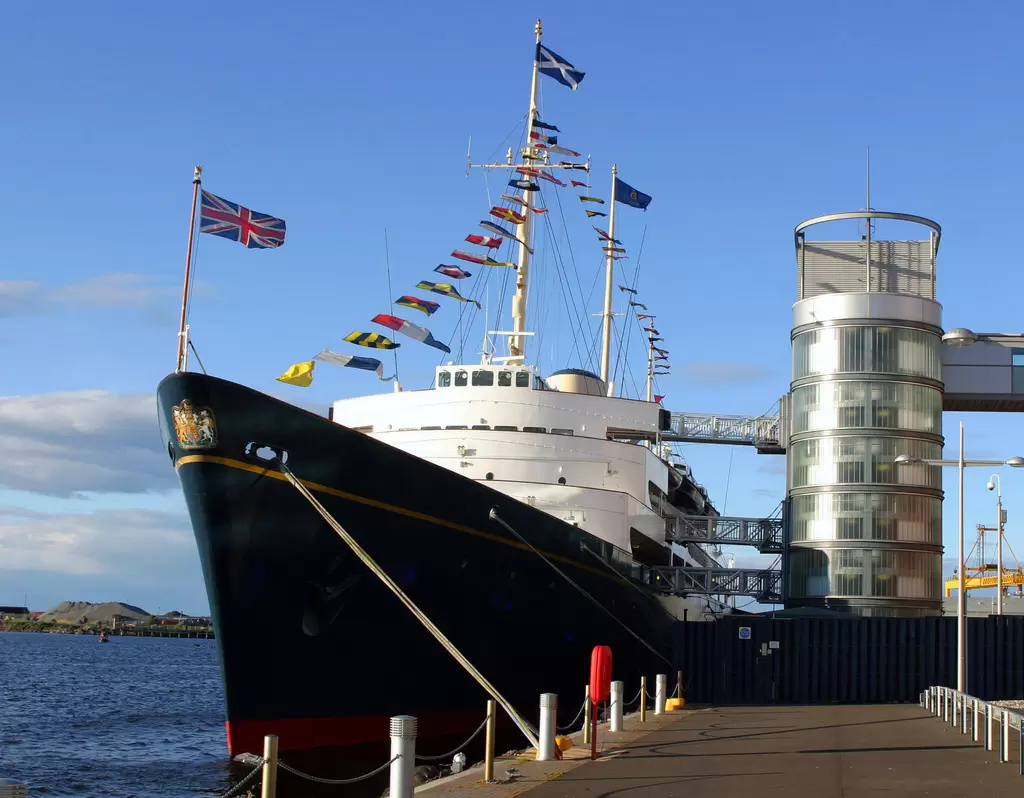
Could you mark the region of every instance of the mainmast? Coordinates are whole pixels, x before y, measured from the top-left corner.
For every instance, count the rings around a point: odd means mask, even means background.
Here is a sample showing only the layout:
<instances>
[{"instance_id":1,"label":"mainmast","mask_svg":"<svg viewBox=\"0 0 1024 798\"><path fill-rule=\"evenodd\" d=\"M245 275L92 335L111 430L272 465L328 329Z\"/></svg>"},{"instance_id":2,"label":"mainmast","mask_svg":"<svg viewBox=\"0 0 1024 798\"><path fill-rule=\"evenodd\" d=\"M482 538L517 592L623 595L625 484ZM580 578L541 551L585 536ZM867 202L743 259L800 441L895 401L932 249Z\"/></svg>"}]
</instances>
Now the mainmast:
<instances>
[{"instance_id":1,"label":"mainmast","mask_svg":"<svg viewBox=\"0 0 1024 798\"><path fill-rule=\"evenodd\" d=\"M518 247L516 289L512 301L512 331L504 333L498 331L494 333L509 335L509 356L494 360L521 363L525 362L525 338L533 333L526 331L526 317L529 279L530 251L534 199L532 191L523 191L521 196L524 221L517 229ZM520 153L520 163L515 163L514 152L510 147L505 163L468 164L467 173L469 168L489 168L514 170L521 167L532 169L569 170L581 170L589 173L589 158L586 164L563 163L551 164L547 150L535 146L532 135L537 114L537 95L539 71L538 50L535 46L525 144ZM534 29L536 45L540 45L542 34L542 23L538 18ZM529 175L523 174L522 179L529 181Z\"/></svg>"},{"instance_id":2,"label":"mainmast","mask_svg":"<svg viewBox=\"0 0 1024 798\"><path fill-rule=\"evenodd\" d=\"M654 342L649 335L648 350L648 364L646 390L646 398L648 402L652 402L653 393L654 359ZM653 330L653 320L651 326Z\"/></svg>"},{"instance_id":3,"label":"mainmast","mask_svg":"<svg viewBox=\"0 0 1024 798\"><path fill-rule=\"evenodd\" d=\"M615 235L615 219L617 168L617 164L612 164L612 180L611 203L608 234L611 240L606 244L606 276L603 319L602 353L601 358L601 378L607 386L609 379L610 351L613 319L612 306L612 299Z\"/></svg>"},{"instance_id":4,"label":"mainmast","mask_svg":"<svg viewBox=\"0 0 1024 798\"><path fill-rule=\"evenodd\" d=\"M518 249L516 291L512 301L513 334L509 339L509 349L510 359L518 359L520 363L525 361L525 341L522 333L526 331L527 290L529 271L529 249L520 242ZM529 109L527 118L525 154L534 154L532 134L534 121L537 115L537 96L539 64L536 54L533 62ZM521 238L527 244L531 244L533 192L523 191L525 221L520 227ZM536 45L540 44L542 37L542 21L538 19L535 25L535 33Z\"/></svg>"}]
</instances>

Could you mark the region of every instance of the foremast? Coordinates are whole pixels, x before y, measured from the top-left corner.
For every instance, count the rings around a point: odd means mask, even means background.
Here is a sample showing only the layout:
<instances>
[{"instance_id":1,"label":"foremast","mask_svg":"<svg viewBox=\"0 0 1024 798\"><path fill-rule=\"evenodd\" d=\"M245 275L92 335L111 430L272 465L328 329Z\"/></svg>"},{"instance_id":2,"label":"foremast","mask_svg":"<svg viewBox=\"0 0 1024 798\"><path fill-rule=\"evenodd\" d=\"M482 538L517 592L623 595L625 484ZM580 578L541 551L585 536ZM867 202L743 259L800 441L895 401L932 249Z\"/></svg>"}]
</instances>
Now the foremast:
<instances>
[{"instance_id":1,"label":"foremast","mask_svg":"<svg viewBox=\"0 0 1024 798\"><path fill-rule=\"evenodd\" d=\"M518 254L516 262L516 289L512 301L512 331L508 335L509 356L495 360L521 364L525 364L525 338L531 334L526 327L530 261L532 239L533 191L522 191L524 222L518 226ZM511 147L507 153L505 163L468 164L469 168L490 168L515 170L521 168L536 169L540 168L551 169L583 170L589 173L589 158L587 164L552 164L546 151L535 146L533 137L534 123L537 118L537 96L539 72L538 52L542 37L542 21L537 19L534 30L536 43L532 71L529 107L527 118L525 146L520 150L521 162L516 164ZM529 180L528 175L523 175L524 179Z\"/></svg>"}]
</instances>

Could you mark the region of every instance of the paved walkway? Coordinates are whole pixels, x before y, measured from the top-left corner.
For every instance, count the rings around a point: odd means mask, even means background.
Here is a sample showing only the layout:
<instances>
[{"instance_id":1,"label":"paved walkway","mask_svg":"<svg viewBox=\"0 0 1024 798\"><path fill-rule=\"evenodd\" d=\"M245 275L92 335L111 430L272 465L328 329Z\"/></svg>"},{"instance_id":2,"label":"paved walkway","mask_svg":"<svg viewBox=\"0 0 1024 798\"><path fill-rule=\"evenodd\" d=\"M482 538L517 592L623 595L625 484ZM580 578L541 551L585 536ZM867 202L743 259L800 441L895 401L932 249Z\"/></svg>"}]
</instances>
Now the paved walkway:
<instances>
[{"instance_id":1,"label":"paved walkway","mask_svg":"<svg viewBox=\"0 0 1024 798\"><path fill-rule=\"evenodd\" d=\"M635 715L626 719L626 733L613 735L604 730L599 738L606 754L597 761L584 760L582 746L573 748L565 761L547 763L519 760L497 762L496 775L501 780L506 767L514 766L519 774L499 785L482 785L479 773L470 772L436 784L426 795L501 798L525 794L529 798L653 798L716 798L787 795L811 798L858 798L862 796L922 796L937 797L1024 794L1024 777L1020 776L1016 743L1012 746L1010 763L997 764L997 756L915 705L752 707L701 710L653 718L642 732Z\"/></svg>"},{"instance_id":2,"label":"paved walkway","mask_svg":"<svg viewBox=\"0 0 1024 798\"><path fill-rule=\"evenodd\" d=\"M820 798L855 798L859 796L972 796L1024 792L1024 777L1019 776L1017 762L996 764L997 756L914 705L731 708L696 712L620 748L621 753L582 765L528 791L529 798L552 798L566 796L601 796L715 798L734 795L796 795Z\"/></svg>"}]
</instances>

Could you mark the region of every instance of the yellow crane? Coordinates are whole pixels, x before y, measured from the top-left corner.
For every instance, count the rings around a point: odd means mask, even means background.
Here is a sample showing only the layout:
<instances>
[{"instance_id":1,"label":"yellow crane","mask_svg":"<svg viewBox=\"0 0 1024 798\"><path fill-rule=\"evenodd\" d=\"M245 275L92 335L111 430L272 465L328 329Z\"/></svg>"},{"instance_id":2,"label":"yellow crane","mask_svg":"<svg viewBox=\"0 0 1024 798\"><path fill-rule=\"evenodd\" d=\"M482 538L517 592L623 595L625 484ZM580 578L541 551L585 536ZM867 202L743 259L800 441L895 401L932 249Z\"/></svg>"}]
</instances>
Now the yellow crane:
<instances>
[{"instance_id":1,"label":"yellow crane","mask_svg":"<svg viewBox=\"0 0 1024 798\"><path fill-rule=\"evenodd\" d=\"M986 588L996 588L998 584L998 565L986 562L985 532L999 532L998 528L977 524L978 536L974 545L966 558L964 579L965 595L972 590ZM1008 593L1009 588L1016 587L1018 597L1024 596L1024 571L1003 534L1003 542L1016 564L1015 568L1004 567L1002 579L1004 595ZM959 589L959 578L955 575L944 583L945 595L948 599L953 592ZM976 562L972 561L976 556Z\"/></svg>"}]
</instances>

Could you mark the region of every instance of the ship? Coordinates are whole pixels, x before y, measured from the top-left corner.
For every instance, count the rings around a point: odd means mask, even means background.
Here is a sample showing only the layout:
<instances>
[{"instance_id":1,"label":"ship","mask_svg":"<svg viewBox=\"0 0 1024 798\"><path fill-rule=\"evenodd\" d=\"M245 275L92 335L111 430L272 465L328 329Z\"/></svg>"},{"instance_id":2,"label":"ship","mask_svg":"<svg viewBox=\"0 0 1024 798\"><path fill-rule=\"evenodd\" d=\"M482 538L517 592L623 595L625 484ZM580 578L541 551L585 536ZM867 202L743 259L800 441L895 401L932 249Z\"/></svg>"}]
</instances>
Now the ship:
<instances>
[{"instance_id":1,"label":"ship","mask_svg":"<svg viewBox=\"0 0 1024 798\"><path fill-rule=\"evenodd\" d=\"M523 718L535 718L541 693L559 695L561 724L581 705L594 646L611 647L614 678L638 687L641 676L672 672L672 632L675 622L702 620L725 606L712 596L672 597L659 584L654 565L717 567L716 553L701 545L668 543L666 527L679 514L717 515L707 493L662 437L672 420L650 389L656 368L651 340L646 399L618 397L609 370L615 252L614 198L607 245L601 374L575 367L544 375L527 358L527 294L534 190L515 195L521 221L510 244L516 252L511 332L486 331L507 338L507 356L486 349L476 363L441 362L429 386L413 389L396 381L389 392L337 400L323 415L235 382L187 369L187 260L176 368L157 388L161 437L182 488L198 549L216 637L224 685L228 753L260 752L265 734L277 734L281 751L362 750L386 743L391 716L416 716L420 751L463 738L479 727L491 691ZM538 21L525 145L502 163L488 164L530 184L531 170L589 170L590 163L552 162L537 136L537 77L552 67ZM504 713L499 729L512 748L526 743ZM425 619L442 634L458 658L431 632Z\"/></svg>"}]
</instances>

